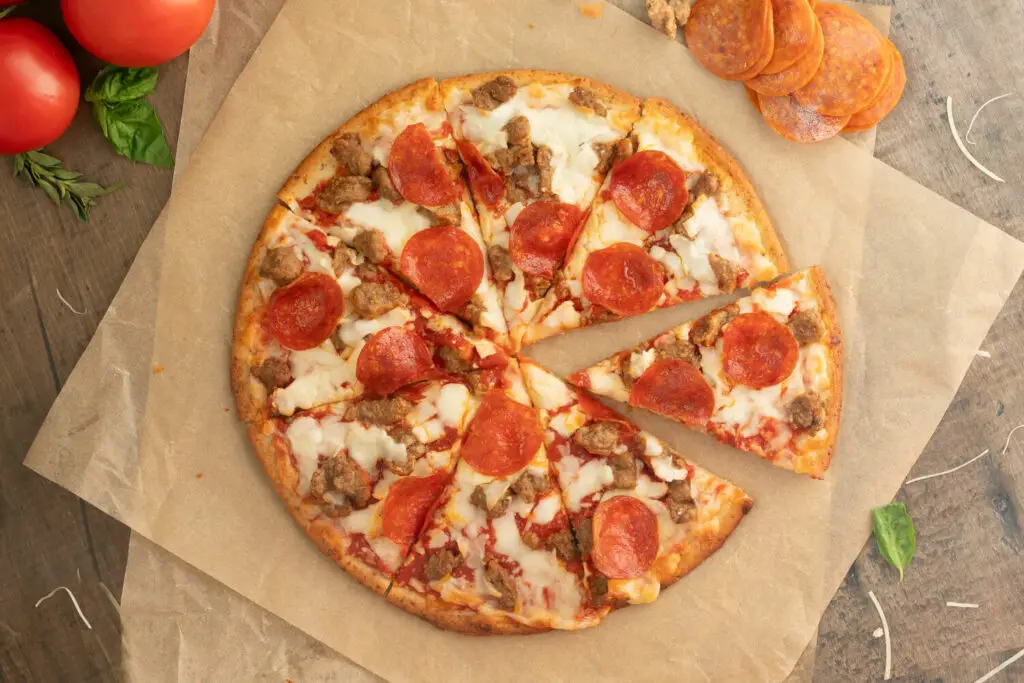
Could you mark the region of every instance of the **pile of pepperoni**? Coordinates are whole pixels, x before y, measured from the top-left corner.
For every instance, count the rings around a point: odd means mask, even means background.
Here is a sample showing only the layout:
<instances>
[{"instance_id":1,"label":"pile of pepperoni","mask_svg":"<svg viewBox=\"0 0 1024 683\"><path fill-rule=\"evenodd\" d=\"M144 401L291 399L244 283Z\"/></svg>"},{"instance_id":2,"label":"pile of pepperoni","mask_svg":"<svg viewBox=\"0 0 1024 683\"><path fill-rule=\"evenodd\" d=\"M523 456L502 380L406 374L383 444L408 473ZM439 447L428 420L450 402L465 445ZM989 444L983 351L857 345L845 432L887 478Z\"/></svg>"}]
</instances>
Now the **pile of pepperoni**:
<instances>
[{"instance_id":1,"label":"pile of pepperoni","mask_svg":"<svg viewBox=\"0 0 1024 683\"><path fill-rule=\"evenodd\" d=\"M907 81L902 58L897 48L868 21L845 6L812 0L696 0L684 32L690 52L708 71L724 79L744 82L751 102L772 129L787 139L807 143L825 140L837 134L867 130L881 121L898 103Z\"/></svg>"}]
</instances>

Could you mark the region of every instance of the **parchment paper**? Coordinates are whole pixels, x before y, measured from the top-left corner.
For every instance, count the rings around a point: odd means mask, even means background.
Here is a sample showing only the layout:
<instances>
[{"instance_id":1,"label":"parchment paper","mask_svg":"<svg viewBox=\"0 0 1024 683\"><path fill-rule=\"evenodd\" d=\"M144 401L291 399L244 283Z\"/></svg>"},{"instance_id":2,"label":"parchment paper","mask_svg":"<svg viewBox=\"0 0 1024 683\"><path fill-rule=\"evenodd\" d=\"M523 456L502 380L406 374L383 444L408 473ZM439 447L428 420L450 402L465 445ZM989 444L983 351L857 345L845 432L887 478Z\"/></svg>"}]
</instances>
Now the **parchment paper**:
<instances>
[{"instance_id":1,"label":"parchment paper","mask_svg":"<svg viewBox=\"0 0 1024 683\"><path fill-rule=\"evenodd\" d=\"M867 533L867 509L889 499L938 422L974 352L1024 264L1023 246L842 141L802 149L769 134L734 88L703 73L677 44L649 40L651 30L609 7L601 20L585 20L569 2L392 3L385 18L371 1L292 0L236 85L180 182L165 213L128 281L58 401L27 460L29 466L76 492L168 549L373 671L392 680L673 679L778 680L788 672ZM695 114L736 154L755 180L797 266L822 262L837 294L847 346L847 404L838 455L825 483L799 478L645 416L634 416L706 466L744 486L757 500L755 510L721 552L651 606L626 610L591 632L497 639L470 639L439 631L382 603L321 558L287 519L269 490L231 413L225 368L238 274L274 188L314 143L362 105L416 77L514 65L553 68L595 76L643 96L660 93ZM558 371L572 370L708 308L709 302L657 313L626 325L588 330L538 346L531 355ZM415 657L395 656L396 642ZM151 376L154 363L167 369Z\"/></svg>"}]
</instances>

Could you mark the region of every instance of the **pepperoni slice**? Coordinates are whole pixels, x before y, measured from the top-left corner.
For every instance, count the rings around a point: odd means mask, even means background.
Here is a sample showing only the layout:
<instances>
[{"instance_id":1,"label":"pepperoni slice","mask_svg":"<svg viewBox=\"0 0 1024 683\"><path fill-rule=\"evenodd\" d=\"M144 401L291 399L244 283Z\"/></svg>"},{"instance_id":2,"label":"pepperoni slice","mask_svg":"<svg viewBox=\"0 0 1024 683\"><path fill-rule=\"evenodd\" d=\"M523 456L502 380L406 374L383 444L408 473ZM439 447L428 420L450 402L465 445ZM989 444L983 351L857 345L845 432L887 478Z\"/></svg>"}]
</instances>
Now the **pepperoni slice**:
<instances>
[{"instance_id":1,"label":"pepperoni slice","mask_svg":"<svg viewBox=\"0 0 1024 683\"><path fill-rule=\"evenodd\" d=\"M879 97L865 109L853 114L842 132L854 132L867 129L877 124L891 112L902 96L906 83L906 75L902 57L891 41L889 45L893 58L893 66L891 70L891 77Z\"/></svg>"},{"instance_id":2,"label":"pepperoni slice","mask_svg":"<svg viewBox=\"0 0 1024 683\"><path fill-rule=\"evenodd\" d=\"M584 265L582 276L583 294L592 302L623 316L635 315L653 309L662 295L665 276L660 265L643 249L630 243L618 243L589 255Z\"/></svg>"},{"instance_id":3,"label":"pepperoni slice","mask_svg":"<svg viewBox=\"0 0 1024 683\"><path fill-rule=\"evenodd\" d=\"M837 117L824 115L810 107L801 104L792 96L773 97L760 95L759 99L762 116L766 122L775 132L792 141L804 143L811 143L825 140L835 136L846 126L850 116Z\"/></svg>"},{"instance_id":4,"label":"pepperoni slice","mask_svg":"<svg viewBox=\"0 0 1024 683\"><path fill-rule=\"evenodd\" d=\"M476 197L485 205L492 208L497 207L505 193L504 183L501 176L493 170L475 145L467 141L461 141L456 142L461 156L465 164L470 185Z\"/></svg>"},{"instance_id":5,"label":"pepperoni slice","mask_svg":"<svg viewBox=\"0 0 1024 683\"><path fill-rule=\"evenodd\" d=\"M418 123L407 127L397 136L392 145L388 161L388 170L394 186L404 198L414 203L426 206L442 206L454 202L459 198L460 190L443 163L441 156L424 124Z\"/></svg>"},{"instance_id":6,"label":"pepperoni slice","mask_svg":"<svg viewBox=\"0 0 1024 683\"><path fill-rule=\"evenodd\" d=\"M374 395L387 395L405 385L427 378L434 368L431 351L426 342L414 331L399 327L388 327L373 334L365 344L359 354L356 365L356 375L358 380L365 385L367 392Z\"/></svg>"},{"instance_id":7,"label":"pepperoni slice","mask_svg":"<svg viewBox=\"0 0 1024 683\"><path fill-rule=\"evenodd\" d=\"M458 228L447 226L435 226L414 234L403 248L399 266L402 273L437 306L445 311L455 311L470 300L482 280L484 273L483 255L480 247L469 234Z\"/></svg>"},{"instance_id":8,"label":"pepperoni slice","mask_svg":"<svg viewBox=\"0 0 1024 683\"><path fill-rule=\"evenodd\" d=\"M512 261L526 273L552 280L556 270L562 265L568 245L574 234L582 217L582 213L575 205L551 201L541 201L528 206L520 212L511 228L509 248Z\"/></svg>"},{"instance_id":9,"label":"pepperoni slice","mask_svg":"<svg viewBox=\"0 0 1024 683\"><path fill-rule=\"evenodd\" d=\"M519 471L531 461L542 443L542 432L535 409L508 398L501 390L493 389L486 395L468 428L461 451L462 459L479 473L494 477L506 477Z\"/></svg>"},{"instance_id":10,"label":"pepperoni slice","mask_svg":"<svg viewBox=\"0 0 1024 683\"><path fill-rule=\"evenodd\" d=\"M725 374L738 383L755 388L762 388L779 383L794 371L799 355L799 345L790 329L777 321L769 314L762 312L754 312L738 316L725 327L722 337L723 343L723 367Z\"/></svg>"},{"instance_id":11,"label":"pepperoni slice","mask_svg":"<svg viewBox=\"0 0 1024 683\"><path fill-rule=\"evenodd\" d=\"M761 112L760 105L758 97L758 93L745 84L744 86L747 97L754 109L759 113Z\"/></svg>"},{"instance_id":12,"label":"pepperoni slice","mask_svg":"<svg viewBox=\"0 0 1024 683\"><path fill-rule=\"evenodd\" d=\"M631 388L628 403L694 426L702 426L707 423L713 413L715 402L713 391L701 372L691 364L681 359L664 359L654 363L634 382Z\"/></svg>"},{"instance_id":13,"label":"pepperoni slice","mask_svg":"<svg viewBox=\"0 0 1024 683\"><path fill-rule=\"evenodd\" d=\"M829 3L819 3L815 9L824 34L824 52L821 65L810 81L793 94L800 103L825 115L838 117L849 116L866 107L878 96L884 86L888 71L892 68L892 56L883 37L870 23L851 10Z\"/></svg>"},{"instance_id":14,"label":"pepperoni slice","mask_svg":"<svg viewBox=\"0 0 1024 683\"><path fill-rule=\"evenodd\" d=\"M686 175L676 162L663 152L655 150L646 150L637 153L615 166L609 187L611 197L616 206L626 218L645 231L653 233L674 223L681 215L687 203Z\"/></svg>"},{"instance_id":15,"label":"pepperoni slice","mask_svg":"<svg viewBox=\"0 0 1024 683\"><path fill-rule=\"evenodd\" d=\"M388 489L381 511L381 533L404 549L408 547L418 536L426 520L427 514L434 502L438 499L447 483L448 475L444 472L438 472L425 477L406 477L394 482Z\"/></svg>"},{"instance_id":16,"label":"pepperoni slice","mask_svg":"<svg viewBox=\"0 0 1024 683\"><path fill-rule=\"evenodd\" d=\"M292 350L304 350L318 346L332 334L345 309L343 292L337 282L329 276L322 273L306 273L287 286L275 290L269 300L263 324L268 333L282 345Z\"/></svg>"},{"instance_id":17,"label":"pepperoni slice","mask_svg":"<svg viewBox=\"0 0 1024 683\"><path fill-rule=\"evenodd\" d=\"M697 0L693 5L684 32L688 48L697 61L709 71L722 78L732 80L744 80L757 74L771 58L774 41L772 26L772 4L770 0Z\"/></svg>"},{"instance_id":18,"label":"pepperoni slice","mask_svg":"<svg viewBox=\"0 0 1024 683\"><path fill-rule=\"evenodd\" d=\"M807 84L814 76L822 62L824 47L824 36L819 22L815 19L814 31L811 44L807 52L788 68L775 74L761 74L756 77L745 82L750 89L764 95L775 96L781 96L790 94Z\"/></svg>"},{"instance_id":19,"label":"pepperoni slice","mask_svg":"<svg viewBox=\"0 0 1024 683\"><path fill-rule=\"evenodd\" d=\"M619 495L603 501L598 506L593 517L593 544L592 557L595 567L609 579L626 579L640 577L653 566L657 556L659 541L657 517L643 502L633 496Z\"/></svg>"},{"instance_id":20,"label":"pepperoni slice","mask_svg":"<svg viewBox=\"0 0 1024 683\"><path fill-rule=\"evenodd\" d=\"M762 70L761 74L774 74L786 70L810 49L815 35L817 22L813 9L807 0L772 0L772 16L774 36L773 54L769 62Z\"/></svg>"}]
</instances>

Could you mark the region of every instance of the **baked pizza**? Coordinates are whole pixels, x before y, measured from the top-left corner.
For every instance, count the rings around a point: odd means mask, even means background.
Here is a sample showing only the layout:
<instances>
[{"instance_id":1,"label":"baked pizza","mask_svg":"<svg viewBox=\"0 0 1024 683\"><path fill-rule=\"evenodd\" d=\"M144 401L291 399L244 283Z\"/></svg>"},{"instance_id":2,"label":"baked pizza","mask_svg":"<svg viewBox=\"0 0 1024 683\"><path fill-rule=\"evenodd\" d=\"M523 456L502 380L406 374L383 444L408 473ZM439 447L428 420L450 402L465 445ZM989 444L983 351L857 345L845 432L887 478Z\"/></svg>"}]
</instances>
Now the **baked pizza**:
<instances>
[{"instance_id":1,"label":"baked pizza","mask_svg":"<svg viewBox=\"0 0 1024 683\"><path fill-rule=\"evenodd\" d=\"M604 183L554 285L541 304L523 339L527 343L580 327L639 314L681 302L726 293L772 279L788 268L786 257L759 199L738 164L695 122L662 99L649 99L643 103L643 114L630 133L635 151L619 156Z\"/></svg>"},{"instance_id":2,"label":"baked pizza","mask_svg":"<svg viewBox=\"0 0 1024 683\"><path fill-rule=\"evenodd\" d=\"M499 288L514 347L521 341L527 326L561 266L570 242L587 214L596 193L615 159L629 155L632 148L628 133L639 116L639 99L588 79L541 71L515 71L464 76L441 82L440 88L473 193L494 278Z\"/></svg>"},{"instance_id":3,"label":"baked pizza","mask_svg":"<svg viewBox=\"0 0 1024 683\"><path fill-rule=\"evenodd\" d=\"M521 345L579 327L770 282L788 267L779 242L751 186L737 165L696 123L661 100L641 101L596 81L553 72L509 71L416 82L382 98L339 127L304 160L282 187L247 260L235 323L230 377L237 407L264 468L290 513L328 557L391 602L442 627L468 633L527 633L595 627L616 607L649 602L720 547L752 505L742 490L713 476L595 399L516 354ZM579 387L667 415L791 469L820 476L829 464L843 388L839 333L823 273L814 268L754 289L752 295L573 376Z\"/></svg>"},{"instance_id":4,"label":"baked pizza","mask_svg":"<svg viewBox=\"0 0 1024 683\"><path fill-rule=\"evenodd\" d=\"M570 380L589 391L657 413L710 434L722 442L756 454L778 466L820 478L828 468L837 435L842 394L842 344L833 301L821 269L813 267L758 288L749 295L693 321L667 331L571 376Z\"/></svg>"}]
</instances>

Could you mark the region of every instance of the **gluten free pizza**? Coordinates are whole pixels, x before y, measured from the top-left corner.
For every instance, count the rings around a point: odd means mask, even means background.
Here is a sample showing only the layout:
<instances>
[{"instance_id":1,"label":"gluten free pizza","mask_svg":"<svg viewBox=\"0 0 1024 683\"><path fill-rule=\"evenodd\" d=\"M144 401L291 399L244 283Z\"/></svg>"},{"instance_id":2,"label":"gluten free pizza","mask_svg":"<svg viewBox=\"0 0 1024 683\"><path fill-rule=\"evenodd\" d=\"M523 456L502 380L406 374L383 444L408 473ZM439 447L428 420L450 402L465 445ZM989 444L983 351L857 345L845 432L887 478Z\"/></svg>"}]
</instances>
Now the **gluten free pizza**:
<instances>
[{"instance_id":1,"label":"gluten free pizza","mask_svg":"<svg viewBox=\"0 0 1024 683\"><path fill-rule=\"evenodd\" d=\"M591 396L587 391L660 413L798 472L823 476L834 448L842 390L841 340L824 273L815 268L780 279L789 264L762 204L737 163L693 120L658 98L643 101L594 80L552 72L508 71L416 82L384 97L344 123L301 162L282 187L249 256L236 313L231 372L235 401L259 459L290 513L326 555L388 601L443 628L481 635L595 627L614 609L649 602L721 547L753 504L740 488L711 473ZM750 295L570 377L576 388L518 354L521 346L578 328L755 286ZM796 68L798 35L768 69Z\"/></svg>"}]
</instances>

